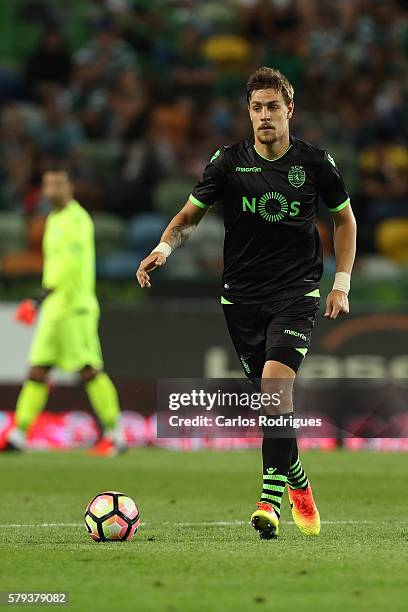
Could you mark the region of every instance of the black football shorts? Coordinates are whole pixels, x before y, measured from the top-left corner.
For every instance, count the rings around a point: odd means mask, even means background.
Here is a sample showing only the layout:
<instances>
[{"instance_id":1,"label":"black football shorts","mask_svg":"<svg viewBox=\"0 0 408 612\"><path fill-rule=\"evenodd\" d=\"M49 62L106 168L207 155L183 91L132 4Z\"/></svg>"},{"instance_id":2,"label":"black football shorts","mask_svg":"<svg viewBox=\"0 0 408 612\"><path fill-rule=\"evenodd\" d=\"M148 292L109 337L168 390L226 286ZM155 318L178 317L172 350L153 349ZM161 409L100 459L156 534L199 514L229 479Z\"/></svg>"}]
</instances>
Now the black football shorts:
<instances>
[{"instance_id":1,"label":"black football shorts","mask_svg":"<svg viewBox=\"0 0 408 612\"><path fill-rule=\"evenodd\" d=\"M278 361L297 371L310 345L312 332L320 301L319 297L302 296L260 304L223 304L224 313L231 338L247 377L251 379L258 379L262 377L262 373L265 362L269 360Z\"/></svg>"}]
</instances>

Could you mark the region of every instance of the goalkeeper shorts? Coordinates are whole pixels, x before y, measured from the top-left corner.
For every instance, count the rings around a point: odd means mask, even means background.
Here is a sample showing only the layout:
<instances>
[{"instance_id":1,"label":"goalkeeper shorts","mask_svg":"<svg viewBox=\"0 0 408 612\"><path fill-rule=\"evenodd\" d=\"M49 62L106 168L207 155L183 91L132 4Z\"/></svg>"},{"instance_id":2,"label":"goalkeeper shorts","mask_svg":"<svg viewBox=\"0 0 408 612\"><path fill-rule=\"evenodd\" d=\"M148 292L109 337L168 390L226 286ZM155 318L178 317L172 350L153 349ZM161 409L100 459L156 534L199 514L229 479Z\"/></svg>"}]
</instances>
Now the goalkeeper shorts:
<instances>
[{"instance_id":1,"label":"goalkeeper shorts","mask_svg":"<svg viewBox=\"0 0 408 612\"><path fill-rule=\"evenodd\" d=\"M98 332L99 316L84 310L78 310L68 314L63 318L50 317L48 313L41 314L30 351L29 362L31 366L46 366L55 367L67 371L79 371L86 366L90 366L96 369L100 369L104 366Z\"/></svg>"}]
</instances>

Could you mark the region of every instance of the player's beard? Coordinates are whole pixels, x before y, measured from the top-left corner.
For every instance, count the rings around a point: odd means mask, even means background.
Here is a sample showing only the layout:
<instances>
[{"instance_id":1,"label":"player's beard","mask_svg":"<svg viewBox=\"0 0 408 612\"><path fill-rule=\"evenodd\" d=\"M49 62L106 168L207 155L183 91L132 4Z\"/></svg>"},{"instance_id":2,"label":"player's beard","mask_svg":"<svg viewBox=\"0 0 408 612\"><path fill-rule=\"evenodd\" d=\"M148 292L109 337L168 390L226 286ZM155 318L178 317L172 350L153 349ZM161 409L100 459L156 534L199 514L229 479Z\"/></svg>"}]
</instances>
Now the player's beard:
<instances>
[{"instance_id":1,"label":"player's beard","mask_svg":"<svg viewBox=\"0 0 408 612\"><path fill-rule=\"evenodd\" d=\"M258 133L258 139L260 143L265 144L270 144L276 141L277 139L277 135L275 130L266 131L264 130L259 130Z\"/></svg>"}]
</instances>

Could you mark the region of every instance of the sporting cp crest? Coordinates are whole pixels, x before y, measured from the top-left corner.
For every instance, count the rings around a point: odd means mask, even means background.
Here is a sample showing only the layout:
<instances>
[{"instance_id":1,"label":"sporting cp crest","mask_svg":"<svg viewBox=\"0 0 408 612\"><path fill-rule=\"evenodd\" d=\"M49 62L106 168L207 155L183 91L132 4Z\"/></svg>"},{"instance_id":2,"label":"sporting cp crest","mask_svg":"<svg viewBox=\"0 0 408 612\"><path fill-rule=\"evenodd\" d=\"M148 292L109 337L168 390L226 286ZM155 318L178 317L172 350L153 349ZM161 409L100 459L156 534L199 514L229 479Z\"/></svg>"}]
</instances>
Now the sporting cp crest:
<instances>
[{"instance_id":1,"label":"sporting cp crest","mask_svg":"<svg viewBox=\"0 0 408 612\"><path fill-rule=\"evenodd\" d=\"M306 175L304 168L296 165L291 167L288 173L288 180L291 185L296 188L300 187L305 183Z\"/></svg>"}]
</instances>

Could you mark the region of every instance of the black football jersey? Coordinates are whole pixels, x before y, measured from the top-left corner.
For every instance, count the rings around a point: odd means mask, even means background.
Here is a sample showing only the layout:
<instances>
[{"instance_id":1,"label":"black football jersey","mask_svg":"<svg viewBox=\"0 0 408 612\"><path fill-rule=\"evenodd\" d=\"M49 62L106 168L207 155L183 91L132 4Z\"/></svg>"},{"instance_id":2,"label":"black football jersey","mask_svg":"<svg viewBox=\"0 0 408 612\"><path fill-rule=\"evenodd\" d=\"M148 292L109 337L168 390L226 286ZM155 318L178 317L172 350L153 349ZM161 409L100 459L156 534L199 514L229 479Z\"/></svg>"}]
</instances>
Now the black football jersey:
<instances>
[{"instance_id":1,"label":"black football jersey","mask_svg":"<svg viewBox=\"0 0 408 612\"><path fill-rule=\"evenodd\" d=\"M339 171L328 153L300 139L291 136L289 149L280 157L271 161L256 152L253 137L231 146L222 146L213 156L204 171L203 176L190 194L190 200L199 207L206 208L222 201L225 227L223 284L222 295L224 301L246 303L259 303L317 292L322 272L322 249L315 223L319 195L331 212L337 212L349 204L349 197Z\"/></svg>"}]
</instances>

